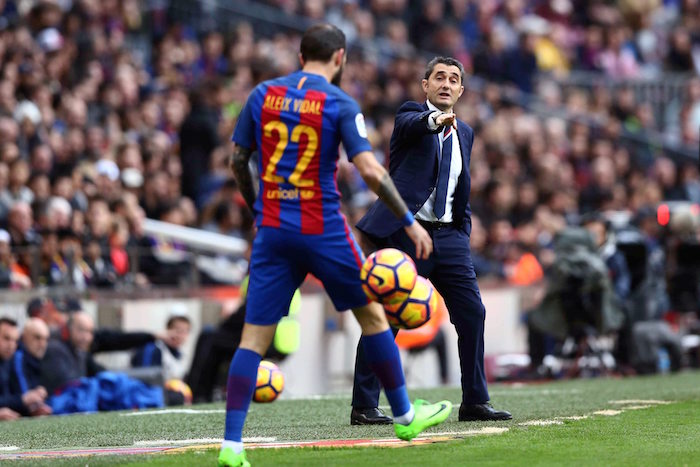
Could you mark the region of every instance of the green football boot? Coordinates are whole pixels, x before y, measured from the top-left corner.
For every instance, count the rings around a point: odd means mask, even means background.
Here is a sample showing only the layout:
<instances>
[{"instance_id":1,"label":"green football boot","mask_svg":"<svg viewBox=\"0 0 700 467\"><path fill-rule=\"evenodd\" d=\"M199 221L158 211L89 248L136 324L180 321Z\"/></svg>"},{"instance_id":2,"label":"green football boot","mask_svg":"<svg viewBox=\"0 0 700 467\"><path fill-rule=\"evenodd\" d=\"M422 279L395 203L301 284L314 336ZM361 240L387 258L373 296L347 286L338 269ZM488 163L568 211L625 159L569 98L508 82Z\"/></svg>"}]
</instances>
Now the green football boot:
<instances>
[{"instance_id":1,"label":"green football boot","mask_svg":"<svg viewBox=\"0 0 700 467\"><path fill-rule=\"evenodd\" d=\"M395 432L398 438L409 442L423 431L429 427L437 425L446 420L452 411L452 403L448 401L441 401L435 404L431 404L424 400L418 399L413 404L415 414L412 422L407 425L394 423Z\"/></svg>"},{"instance_id":2,"label":"green football boot","mask_svg":"<svg viewBox=\"0 0 700 467\"><path fill-rule=\"evenodd\" d=\"M236 454L233 449L229 448L225 448L220 451L218 462L218 467L250 467L250 463L246 458L245 451L243 451L239 454Z\"/></svg>"}]
</instances>

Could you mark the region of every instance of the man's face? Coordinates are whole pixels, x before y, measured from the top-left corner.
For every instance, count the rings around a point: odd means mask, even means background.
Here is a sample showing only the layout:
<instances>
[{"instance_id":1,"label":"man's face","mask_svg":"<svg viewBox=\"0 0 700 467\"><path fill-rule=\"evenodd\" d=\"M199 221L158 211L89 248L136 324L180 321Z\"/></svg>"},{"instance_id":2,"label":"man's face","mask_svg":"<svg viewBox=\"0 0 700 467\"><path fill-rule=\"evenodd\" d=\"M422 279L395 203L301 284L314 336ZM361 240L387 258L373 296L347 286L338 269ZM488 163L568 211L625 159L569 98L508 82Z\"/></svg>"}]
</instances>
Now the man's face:
<instances>
[{"instance_id":1,"label":"man's face","mask_svg":"<svg viewBox=\"0 0 700 467\"><path fill-rule=\"evenodd\" d=\"M602 246L606 239L606 230L605 225L601 222L594 221L589 223L584 226L592 235L596 245L598 247Z\"/></svg>"},{"instance_id":2,"label":"man's face","mask_svg":"<svg viewBox=\"0 0 700 467\"><path fill-rule=\"evenodd\" d=\"M22 339L24 346L31 355L38 359L42 359L46 352L49 340L49 332L48 327L36 327L25 330Z\"/></svg>"},{"instance_id":3,"label":"man's face","mask_svg":"<svg viewBox=\"0 0 700 467\"><path fill-rule=\"evenodd\" d=\"M76 316L72 322L70 328L70 338L72 343L75 348L84 351L89 351L91 345L94 337L94 324L92 319L85 315L81 316Z\"/></svg>"},{"instance_id":4,"label":"man's face","mask_svg":"<svg viewBox=\"0 0 700 467\"><path fill-rule=\"evenodd\" d=\"M446 111L452 108L464 91L460 70L457 66L438 63L427 80L423 78L422 83L423 89L427 96L428 100L440 110Z\"/></svg>"},{"instance_id":5,"label":"man's face","mask_svg":"<svg viewBox=\"0 0 700 467\"><path fill-rule=\"evenodd\" d=\"M189 323L184 320L174 320L167 332L168 340L167 344L174 348L178 349L184 344L188 337L190 332L191 327Z\"/></svg>"},{"instance_id":6,"label":"man's face","mask_svg":"<svg viewBox=\"0 0 700 467\"><path fill-rule=\"evenodd\" d=\"M19 332L16 326L11 326L7 324L0 324L0 359L7 360L13 355L17 348L17 344L19 337Z\"/></svg>"}]
</instances>

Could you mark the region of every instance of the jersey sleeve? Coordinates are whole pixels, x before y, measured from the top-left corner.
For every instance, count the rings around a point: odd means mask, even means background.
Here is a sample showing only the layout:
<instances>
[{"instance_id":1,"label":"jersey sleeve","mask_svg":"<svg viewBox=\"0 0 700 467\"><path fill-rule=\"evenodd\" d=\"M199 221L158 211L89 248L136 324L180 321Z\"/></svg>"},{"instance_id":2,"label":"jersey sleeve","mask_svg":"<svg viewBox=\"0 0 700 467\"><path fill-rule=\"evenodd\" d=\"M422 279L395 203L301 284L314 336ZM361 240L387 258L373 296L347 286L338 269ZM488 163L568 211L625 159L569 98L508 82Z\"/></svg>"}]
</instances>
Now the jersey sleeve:
<instances>
[{"instance_id":1,"label":"jersey sleeve","mask_svg":"<svg viewBox=\"0 0 700 467\"><path fill-rule=\"evenodd\" d=\"M258 89L256 88L250 95L243 109L239 115L232 137L232 140L236 145L250 149L256 149L255 138L255 122L253 117L255 104L255 99Z\"/></svg>"},{"instance_id":2,"label":"jersey sleeve","mask_svg":"<svg viewBox=\"0 0 700 467\"><path fill-rule=\"evenodd\" d=\"M340 101L339 116L339 121L341 140L348 158L350 160L356 155L364 151L371 151L371 146L367 138L367 131L363 115L357 103L348 98Z\"/></svg>"}]
</instances>

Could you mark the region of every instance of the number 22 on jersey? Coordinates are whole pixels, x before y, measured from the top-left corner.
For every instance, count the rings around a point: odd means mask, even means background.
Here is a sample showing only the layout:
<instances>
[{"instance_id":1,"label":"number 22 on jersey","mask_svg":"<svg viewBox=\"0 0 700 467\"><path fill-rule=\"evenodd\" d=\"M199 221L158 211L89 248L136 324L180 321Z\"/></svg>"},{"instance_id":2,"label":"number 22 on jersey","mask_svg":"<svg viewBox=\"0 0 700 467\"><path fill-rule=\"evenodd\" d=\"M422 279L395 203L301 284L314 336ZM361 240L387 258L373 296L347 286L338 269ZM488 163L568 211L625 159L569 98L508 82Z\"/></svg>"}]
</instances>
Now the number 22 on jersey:
<instances>
[{"instance_id":1,"label":"number 22 on jersey","mask_svg":"<svg viewBox=\"0 0 700 467\"><path fill-rule=\"evenodd\" d=\"M263 138L273 138L273 133L276 133L278 139L273 152L265 169L262 177L265 182L280 184L286 182L300 188L309 187L314 186L314 180L302 177L306 169L317 151L319 138L317 132L313 127L303 124L299 124L294 126L291 132L291 136L287 125L279 120L271 121L264 125L263 130ZM302 135L306 136L307 144L292 173L288 178L281 176L276 173L277 165L280 161L289 142L300 143Z\"/></svg>"}]
</instances>

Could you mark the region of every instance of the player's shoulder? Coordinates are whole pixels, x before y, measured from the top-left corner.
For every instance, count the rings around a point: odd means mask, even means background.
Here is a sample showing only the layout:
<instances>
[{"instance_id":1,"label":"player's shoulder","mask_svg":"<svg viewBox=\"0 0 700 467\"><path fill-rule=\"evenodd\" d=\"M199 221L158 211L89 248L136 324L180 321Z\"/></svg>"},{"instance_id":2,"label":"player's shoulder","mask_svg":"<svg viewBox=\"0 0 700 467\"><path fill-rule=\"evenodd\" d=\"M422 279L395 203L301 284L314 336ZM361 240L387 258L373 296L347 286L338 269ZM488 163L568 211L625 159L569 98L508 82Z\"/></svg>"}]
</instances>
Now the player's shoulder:
<instances>
[{"instance_id":1,"label":"player's shoulder","mask_svg":"<svg viewBox=\"0 0 700 467\"><path fill-rule=\"evenodd\" d=\"M339 87L329 83L328 88L328 95L332 97L336 102L340 113L345 114L350 114L354 115L360 112L360 107L356 100Z\"/></svg>"}]
</instances>

